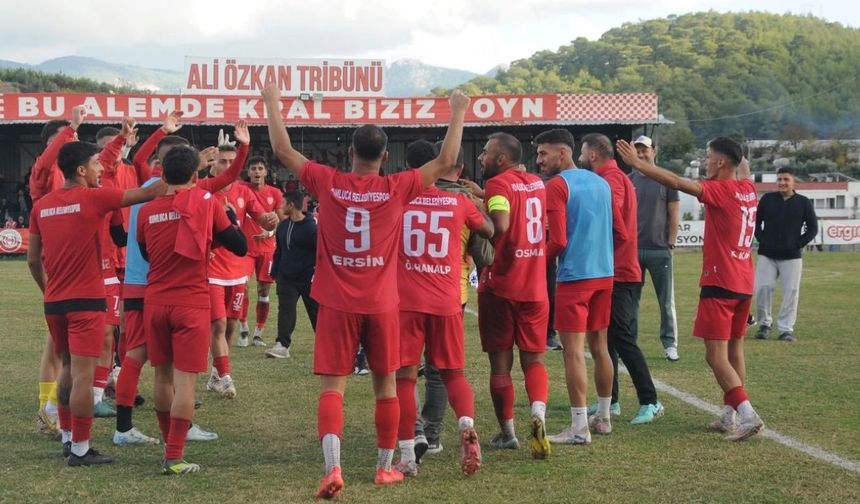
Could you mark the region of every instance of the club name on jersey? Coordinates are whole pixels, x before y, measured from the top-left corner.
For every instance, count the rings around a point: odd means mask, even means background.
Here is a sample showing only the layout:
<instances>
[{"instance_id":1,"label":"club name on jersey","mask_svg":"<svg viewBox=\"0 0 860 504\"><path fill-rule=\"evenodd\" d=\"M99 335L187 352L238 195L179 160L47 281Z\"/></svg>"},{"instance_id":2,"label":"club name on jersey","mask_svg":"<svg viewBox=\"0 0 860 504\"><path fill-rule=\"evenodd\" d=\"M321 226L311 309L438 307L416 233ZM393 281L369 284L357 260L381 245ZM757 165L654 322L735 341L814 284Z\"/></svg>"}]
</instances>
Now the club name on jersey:
<instances>
[{"instance_id":1,"label":"club name on jersey","mask_svg":"<svg viewBox=\"0 0 860 504\"><path fill-rule=\"evenodd\" d=\"M444 207L457 206L458 202L457 198L446 196L441 196L425 197L419 196L410 202L412 205Z\"/></svg>"},{"instance_id":2,"label":"club name on jersey","mask_svg":"<svg viewBox=\"0 0 860 504\"><path fill-rule=\"evenodd\" d=\"M541 257L545 255L545 251L543 247L538 248L521 248L515 250L515 257L520 258L537 257Z\"/></svg>"},{"instance_id":3,"label":"club name on jersey","mask_svg":"<svg viewBox=\"0 0 860 504\"><path fill-rule=\"evenodd\" d=\"M155 224L169 221L178 220L182 217L178 212L171 211L169 212L162 212L153 214L149 216L148 221L149 224Z\"/></svg>"},{"instance_id":4,"label":"club name on jersey","mask_svg":"<svg viewBox=\"0 0 860 504\"><path fill-rule=\"evenodd\" d=\"M420 273L424 273L440 275L446 275L450 274L452 269L450 265L418 263L407 261L404 264L404 268L408 271L412 271Z\"/></svg>"},{"instance_id":5,"label":"club name on jersey","mask_svg":"<svg viewBox=\"0 0 860 504\"><path fill-rule=\"evenodd\" d=\"M755 192L743 193L735 192L735 198L740 201L745 202L753 202L757 200L757 196Z\"/></svg>"},{"instance_id":6,"label":"club name on jersey","mask_svg":"<svg viewBox=\"0 0 860 504\"><path fill-rule=\"evenodd\" d=\"M540 180L527 184L519 182L511 184L511 190L519 192L534 192L541 189L545 188L543 181Z\"/></svg>"},{"instance_id":7,"label":"club name on jersey","mask_svg":"<svg viewBox=\"0 0 860 504\"><path fill-rule=\"evenodd\" d=\"M72 204L70 205L55 207L45 208L40 211L40 218L63 215L78 213L80 213L81 209L80 204Z\"/></svg>"},{"instance_id":8,"label":"club name on jersey","mask_svg":"<svg viewBox=\"0 0 860 504\"><path fill-rule=\"evenodd\" d=\"M331 193L335 198L349 202L354 203L383 202L390 200L390 194L386 192L366 192L360 193L349 190L336 188L332 188Z\"/></svg>"},{"instance_id":9,"label":"club name on jersey","mask_svg":"<svg viewBox=\"0 0 860 504\"><path fill-rule=\"evenodd\" d=\"M376 267L380 267L384 266L384 258L381 256L373 256L369 255L360 257L348 257L336 255L331 255L333 264L339 266L361 268Z\"/></svg>"}]
</instances>

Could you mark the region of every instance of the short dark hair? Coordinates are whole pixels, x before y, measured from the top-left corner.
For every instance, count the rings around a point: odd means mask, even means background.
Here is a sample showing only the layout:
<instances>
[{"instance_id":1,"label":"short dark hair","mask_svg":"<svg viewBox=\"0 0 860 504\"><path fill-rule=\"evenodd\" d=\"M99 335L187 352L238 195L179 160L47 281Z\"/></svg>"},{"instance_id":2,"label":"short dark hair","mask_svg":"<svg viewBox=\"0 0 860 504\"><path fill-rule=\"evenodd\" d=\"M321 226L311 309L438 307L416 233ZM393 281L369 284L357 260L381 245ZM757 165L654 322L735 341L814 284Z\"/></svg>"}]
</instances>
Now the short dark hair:
<instances>
[{"instance_id":1,"label":"short dark hair","mask_svg":"<svg viewBox=\"0 0 860 504\"><path fill-rule=\"evenodd\" d=\"M218 146L219 153L220 152L237 152L237 148L235 145L227 144L223 144Z\"/></svg>"},{"instance_id":2,"label":"short dark hair","mask_svg":"<svg viewBox=\"0 0 860 504\"><path fill-rule=\"evenodd\" d=\"M163 147L173 147L181 145L190 145L190 142L186 138L176 135L170 135L162 138L158 143L156 147L156 155Z\"/></svg>"},{"instance_id":3,"label":"short dark hair","mask_svg":"<svg viewBox=\"0 0 860 504\"><path fill-rule=\"evenodd\" d=\"M793 168L789 167L785 166L787 167L782 167L777 170L777 174L788 174L792 176L795 176L795 172Z\"/></svg>"},{"instance_id":4,"label":"short dark hair","mask_svg":"<svg viewBox=\"0 0 860 504\"><path fill-rule=\"evenodd\" d=\"M408 144L406 151L406 159L407 167L412 168L418 168L438 157L438 150L434 144L424 139L420 139Z\"/></svg>"},{"instance_id":5,"label":"short dark hair","mask_svg":"<svg viewBox=\"0 0 860 504\"><path fill-rule=\"evenodd\" d=\"M743 149L739 142L729 137L717 137L708 142L708 147L712 150L727 157L733 164L735 166L739 165L743 156Z\"/></svg>"},{"instance_id":6,"label":"short dark hair","mask_svg":"<svg viewBox=\"0 0 860 504\"><path fill-rule=\"evenodd\" d=\"M492 133L488 138L490 140L496 140L502 152L508 156L513 162L520 163L522 160L522 155L523 151L521 143L516 137L507 133L501 132Z\"/></svg>"},{"instance_id":7,"label":"short dark hair","mask_svg":"<svg viewBox=\"0 0 860 504\"><path fill-rule=\"evenodd\" d=\"M43 145L47 145L49 139L53 136L63 127L67 127L71 124L69 120L62 119L58 119L49 121L45 124L42 130L40 135Z\"/></svg>"},{"instance_id":8,"label":"short dark hair","mask_svg":"<svg viewBox=\"0 0 860 504\"><path fill-rule=\"evenodd\" d=\"M170 150L164 157L162 161L163 170L162 175L165 181L169 184L177 185L186 183L190 181L194 173L196 173L199 163L199 152L194 147L188 146L178 146Z\"/></svg>"},{"instance_id":9,"label":"short dark hair","mask_svg":"<svg viewBox=\"0 0 860 504\"><path fill-rule=\"evenodd\" d=\"M301 191L295 190L289 190L284 193L284 199L286 203L291 203L295 208L301 209L304 199L304 195Z\"/></svg>"},{"instance_id":10,"label":"short dark hair","mask_svg":"<svg viewBox=\"0 0 860 504\"><path fill-rule=\"evenodd\" d=\"M364 160L369 161L373 161L379 159L387 148L388 138L386 134L380 127L373 125L363 125L355 130L352 137L352 144L355 155Z\"/></svg>"},{"instance_id":11,"label":"short dark hair","mask_svg":"<svg viewBox=\"0 0 860 504\"><path fill-rule=\"evenodd\" d=\"M98 154L100 150L97 145L87 142L76 141L70 142L63 145L60 150L57 159L57 163L66 179L71 179L75 177L78 166L85 166L93 155Z\"/></svg>"},{"instance_id":12,"label":"short dark hair","mask_svg":"<svg viewBox=\"0 0 860 504\"><path fill-rule=\"evenodd\" d=\"M110 126L106 126L98 130L96 134L96 139L97 141L105 137L112 136L117 136L122 132L118 128Z\"/></svg>"},{"instance_id":13,"label":"short dark hair","mask_svg":"<svg viewBox=\"0 0 860 504\"><path fill-rule=\"evenodd\" d=\"M593 150L604 159L608 160L614 158L614 150L610 139L605 135L597 133L591 133L584 136L581 141L583 145L587 144L589 148Z\"/></svg>"},{"instance_id":14,"label":"short dark hair","mask_svg":"<svg viewBox=\"0 0 860 504\"><path fill-rule=\"evenodd\" d=\"M459 150L455 164L457 166L464 165L464 150L461 145ZM437 152L441 152L442 146L444 141L440 140L435 143L435 145Z\"/></svg>"},{"instance_id":15,"label":"short dark hair","mask_svg":"<svg viewBox=\"0 0 860 504\"><path fill-rule=\"evenodd\" d=\"M574 136L567 129L558 128L542 132L534 138L533 143L536 146L542 144L563 144L569 146L572 153L575 146Z\"/></svg>"},{"instance_id":16,"label":"short dark hair","mask_svg":"<svg viewBox=\"0 0 860 504\"><path fill-rule=\"evenodd\" d=\"M249 167L256 164L261 164L268 169L268 163L266 159L262 156L256 155L250 157L247 162L247 166Z\"/></svg>"}]
</instances>

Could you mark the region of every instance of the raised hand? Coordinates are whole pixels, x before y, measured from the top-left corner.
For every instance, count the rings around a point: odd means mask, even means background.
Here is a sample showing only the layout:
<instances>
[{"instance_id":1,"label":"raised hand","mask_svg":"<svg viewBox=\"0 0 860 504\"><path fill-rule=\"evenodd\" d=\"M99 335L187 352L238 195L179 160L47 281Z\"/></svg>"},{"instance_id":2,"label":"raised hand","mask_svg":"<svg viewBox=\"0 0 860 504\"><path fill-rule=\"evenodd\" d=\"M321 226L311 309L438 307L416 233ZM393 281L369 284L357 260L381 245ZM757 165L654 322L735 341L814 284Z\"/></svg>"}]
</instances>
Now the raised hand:
<instances>
[{"instance_id":1,"label":"raised hand","mask_svg":"<svg viewBox=\"0 0 860 504\"><path fill-rule=\"evenodd\" d=\"M261 95L265 101L276 101L274 102L280 101L281 96L280 91L276 83L271 83L266 85L262 91Z\"/></svg>"},{"instance_id":2,"label":"raised hand","mask_svg":"<svg viewBox=\"0 0 860 504\"><path fill-rule=\"evenodd\" d=\"M616 149L618 153L626 164L632 167L636 166L638 161L639 161L636 150L627 140L619 139L616 144Z\"/></svg>"},{"instance_id":3,"label":"raised hand","mask_svg":"<svg viewBox=\"0 0 860 504\"><path fill-rule=\"evenodd\" d=\"M235 146L236 142L230 140L229 134L225 134L223 129L219 129L218 140L218 145L220 146L227 145L231 146Z\"/></svg>"},{"instance_id":4,"label":"raised hand","mask_svg":"<svg viewBox=\"0 0 860 504\"><path fill-rule=\"evenodd\" d=\"M70 121L70 125L72 129L77 130L79 126L83 123L85 118L87 114L86 109L84 105L80 105L72 107L72 116Z\"/></svg>"},{"instance_id":5,"label":"raised hand","mask_svg":"<svg viewBox=\"0 0 860 504\"><path fill-rule=\"evenodd\" d=\"M245 145L249 145L250 141L250 135L247 124L247 121L241 119L236 122L234 132L234 136L235 140L241 144Z\"/></svg>"},{"instance_id":6,"label":"raised hand","mask_svg":"<svg viewBox=\"0 0 860 504\"><path fill-rule=\"evenodd\" d=\"M135 146L138 141L138 129L134 127L136 126L136 122L133 118L125 117L123 121L121 134L125 139L125 146L130 148Z\"/></svg>"},{"instance_id":7,"label":"raised hand","mask_svg":"<svg viewBox=\"0 0 860 504\"><path fill-rule=\"evenodd\" d=\"M449 103L452 111L465 111L468 106L470 102L470 98L461 91L459 90L454 90L451 95L449 99Z\"/></svg>"},{"instance_id":8,"label":"raised hand","mask_svg":"<svg viewBox=\"0 0 860 504\"><path fill-rule=\"evenodd\" d=\"M218 148L213 146L208 147L199 152L200 162L198 167L198 171L206 169L213 163L218 153Z\"/></svg>"},{"instance_id":9,"label":"raised hand","mask_svg":"<svg viewBox=\"0 0 860 504\"><path fill-rule=\"evenodd\" d=\"M177 110L173 110L166 116L163 124L161 128L163 132L167 135L172 134L176 132L182 127L179 123L184 112Z\"/></svg>"}]
</instances>

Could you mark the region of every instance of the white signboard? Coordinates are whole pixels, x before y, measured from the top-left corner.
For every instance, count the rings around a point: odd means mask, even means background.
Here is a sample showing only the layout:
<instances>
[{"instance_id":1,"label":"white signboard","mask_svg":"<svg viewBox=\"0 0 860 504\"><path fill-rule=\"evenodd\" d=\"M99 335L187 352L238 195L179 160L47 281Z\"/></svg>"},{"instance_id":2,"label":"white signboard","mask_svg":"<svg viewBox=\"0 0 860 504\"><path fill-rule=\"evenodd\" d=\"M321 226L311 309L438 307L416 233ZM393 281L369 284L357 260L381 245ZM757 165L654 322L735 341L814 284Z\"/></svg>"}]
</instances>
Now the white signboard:
<instances>
[{"instance_id":1,"label":"white signboard","mask_svg":"<svg viewBox=\"0 0 860 504\"><path fill-rule=\"evenodd\" d=\"M677 247L702 247L704 240L704 221L681 221L678 226L678 232L675 245Z\"/></svg>"},{"instance_id":2,"label":"white signboard","mask_svg":"<svg viewBox=\"0 0 860 504\"><path fill-rule=\"evenodd\" d=\"M185 57L185 82L183 93L197 95L259 96L262 89L270 83L277 83L283 96L318 95L325 97L355 97L384 96L385 74L384 60L328 59L282 59L211 57Z\"/></svg>"},{"instance_id":3,"label":"white signboard","mask_svg":"<svg viewBox=\"0 0 860 504\"><path fill-rule=\"evenodd\" d=\"M813 244L830 245L851 245L860 244L860 220L819 220L819 232L812 242ZM679 227L676 243L676 247L703 247L704 235L704 221L681 221Z\"/></svg>"}]
</instances>

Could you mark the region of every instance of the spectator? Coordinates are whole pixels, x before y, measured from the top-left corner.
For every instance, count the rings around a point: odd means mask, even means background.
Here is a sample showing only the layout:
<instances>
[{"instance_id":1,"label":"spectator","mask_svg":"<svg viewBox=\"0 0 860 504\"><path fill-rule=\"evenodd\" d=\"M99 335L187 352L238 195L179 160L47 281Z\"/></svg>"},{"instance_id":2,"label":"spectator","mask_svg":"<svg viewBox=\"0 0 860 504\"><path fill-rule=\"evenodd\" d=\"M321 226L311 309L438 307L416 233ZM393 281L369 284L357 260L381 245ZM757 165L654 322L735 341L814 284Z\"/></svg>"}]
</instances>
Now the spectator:
<instances>
[{"instance_id":1,"label":"spectator","mask_svg":"<svg viewBox=\"0 0 860 504\"><path fill-rule=\"evenodd\" d=\"M15 212L12 204L3 196L0 200L0 216L4 221L8 219L13 216Z\"/></svg>"},{"instance_id":2,"label":"spectator","mask_svg":"<svg viewBox=\"0 0 860 504\"><path fill-rule=\"evenodd\" d=\"M758 339L768 339L773 322L771 315L772 294L778 279L782 290L782 301L777 320L780 341L795 342L793 332L797 314L802 265L801 253L803 248L814 239L818 231L817 218L811 200L795 192L795 177L792 168L785 167L778 170L777 181L778 191L765 194L759 202L756 214L755 237L759 243L755 280L756 316L759 322L759 329L755 336Z\"/></svg>"},{"instance_id":3,"label":"spectator","mask_svg":"<svg viewBox=\"0 0 860 504\"><path fill-rule=\"evenodd\" d=\"M5 217L4 229L15 229L17 226L16 221L10 216Z\"/></svg>"},{"instance_id":4,"label":"spectator","mask_svg":"<svg viewBox=\"0 0 860 504\"><path fill-rule=\"evenodd\" d=\"M22 229L23 229L28 227L27 222L28 222L23 215L19 215L17 222L17 228Z\"/></svg>"},{"instance_id":5,"label":"spectator","mask_svg":"<svg viewBox=\"0 0 860 504\"><path fill-rule=\"evenodd\" d=\"M23 216L24 220L29 220L29 212L32 205L32 201L27 193L24 189L18 189L17 193L17 197L19 210L19 216Z\"/></svg>"}]
</instances>

